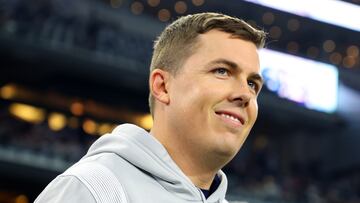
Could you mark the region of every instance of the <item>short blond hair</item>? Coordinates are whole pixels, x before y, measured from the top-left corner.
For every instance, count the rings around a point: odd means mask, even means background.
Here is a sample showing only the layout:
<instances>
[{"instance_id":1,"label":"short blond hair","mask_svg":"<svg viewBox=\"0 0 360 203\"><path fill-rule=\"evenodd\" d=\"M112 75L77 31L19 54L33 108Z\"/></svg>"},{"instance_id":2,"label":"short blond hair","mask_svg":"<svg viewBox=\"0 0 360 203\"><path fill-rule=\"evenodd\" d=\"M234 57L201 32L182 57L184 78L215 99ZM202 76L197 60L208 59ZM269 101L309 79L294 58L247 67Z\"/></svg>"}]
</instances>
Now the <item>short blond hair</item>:
<instances>
[{"instance_id":1,"label":"short blond hair","mask_svg":"<svg viewBox=\"0 0 360 203\"><path fill-rule=\"evenodd\" d=\"M205 12L207 13L201 13L184 16L179 18L165 28L158 38L154 43L154 48L150 68L150 73L155 69L161 69L169 72L174 75L175 75L182 66L185 60L195 52L198 46L197 39L198 35L203 34L211 30L215 29L229 33L239 38L253 42L258 48L262 48L265 44L266 34L263 30L257 29L248 24L244 20L219 13ZM149 98L149 105L151 114L153 115L154 99L150 91Z\"/></svg>"}]
</instances>

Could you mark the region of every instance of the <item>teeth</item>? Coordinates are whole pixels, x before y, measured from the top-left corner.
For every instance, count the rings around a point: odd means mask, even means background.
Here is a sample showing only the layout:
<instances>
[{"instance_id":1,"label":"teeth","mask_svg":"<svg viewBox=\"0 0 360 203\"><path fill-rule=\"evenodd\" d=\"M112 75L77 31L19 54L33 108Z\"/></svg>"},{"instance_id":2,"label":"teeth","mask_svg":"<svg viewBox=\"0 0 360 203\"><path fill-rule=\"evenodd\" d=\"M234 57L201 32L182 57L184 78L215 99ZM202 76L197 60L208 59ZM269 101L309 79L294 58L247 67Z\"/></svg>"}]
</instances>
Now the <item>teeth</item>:
<instances>
[{"instance_id":1,"label":"teeth","mask_svg":"<svg viewBox=\"0 0 360 203\"><path fill-rule=\"evenodd\" d=\"M239 122L240 122L239 119L227 114L222 114L220 115L226 118L228 118L234 121Z\"/></svg>"}]
</instances>

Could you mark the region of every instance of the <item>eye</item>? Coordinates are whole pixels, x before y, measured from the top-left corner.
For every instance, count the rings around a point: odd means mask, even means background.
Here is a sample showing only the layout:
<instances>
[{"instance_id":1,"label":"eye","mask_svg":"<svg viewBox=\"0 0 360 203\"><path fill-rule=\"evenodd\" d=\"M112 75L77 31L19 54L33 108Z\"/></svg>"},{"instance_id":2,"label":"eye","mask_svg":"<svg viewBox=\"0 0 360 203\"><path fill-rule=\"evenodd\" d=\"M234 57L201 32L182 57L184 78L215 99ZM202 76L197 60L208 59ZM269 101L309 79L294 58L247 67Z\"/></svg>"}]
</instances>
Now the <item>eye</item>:
<instances>
[{"instance_id":1,"label":"eye","mask_svg":"<svg viewBox=\"0 0 360 203\"><path fill-rule=\"evenodd\" d=\"M229 70L228 70L225 68L218 68L213 71L213 72L218 75L223 76L229 76L230 75Z\"/></svg>"},{"instance_id":2,"label":"eye","mask_svg":"<svg viewBox=\"0 0 360 203\"><path fill-rule=\"evenodd\" d=\"M252 81L248 81L248 86L249 84L250 88L254 89L256 93L258 90L258 84L256 82Z\"/></svg>"}]
</instances>

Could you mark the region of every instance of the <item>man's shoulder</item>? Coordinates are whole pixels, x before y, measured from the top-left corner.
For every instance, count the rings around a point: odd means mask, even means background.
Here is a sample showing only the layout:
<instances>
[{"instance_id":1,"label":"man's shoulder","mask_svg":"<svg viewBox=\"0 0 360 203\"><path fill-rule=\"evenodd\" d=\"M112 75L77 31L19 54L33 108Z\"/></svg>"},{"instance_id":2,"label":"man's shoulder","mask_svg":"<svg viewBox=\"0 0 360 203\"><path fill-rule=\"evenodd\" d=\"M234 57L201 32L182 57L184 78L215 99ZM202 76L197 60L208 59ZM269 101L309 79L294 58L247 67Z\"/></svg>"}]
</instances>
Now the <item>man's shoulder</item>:
<instances>
[{"instance_id":1,"label":"man's shoulder","mask_svg":"<svg viewBox=\"0 0 360 203\"><path fill-rule=\"evenodd\" d=\"M79 201L100 203L113 202L125 203L128 202L123 188L121 184L109 169L108 169L103 165L97 162L81 162L74 165L56 178L48 185L35 201L36 203L49 202L79 202Z\"/></svg>"},{"instance_id":2,"label":"man's shoulder","mask_svg":"<svg viewBox=\"0 0 360 203\"><path fill-rule=\"evenodd\" d=\"M89 188L84 185L82 181L75 176L69 175L63 175L61 174L49 183L46 187L36 199L35 203L51 202L55 203L66 202L90 202L88 203L96 202Z\"/></svg>"},{"instance_id":3,"label":"man's shoulder","mask_svg":"<svg viewBox=\"0 0 360 203\"><path fill-rule=\"evenodd\" d=\"M115 169L123 167L126 163L126 161L117 156L113 153L102 153L97 155L83 158L54 179L42 192L35 201L36 203L49 202L95 202L99 203L106 202L119 202L124 203L128 202L122 183L114 173Z\"/></svg>"},{"instance_id":4,"label":"man's shoulder","mask_svg":"<svg viewBox=\"0 0 360 203\"><path fill-rule=\"evenodd\" d=\"M71 167L62 174L61 173L60 177L71 176L75 177L89 190L96 200L98 202L127 202L126 196L122 185L112 171L106 166L100 162L92 160L93 161L81 161Z\"/></svg>"}]
</instances>

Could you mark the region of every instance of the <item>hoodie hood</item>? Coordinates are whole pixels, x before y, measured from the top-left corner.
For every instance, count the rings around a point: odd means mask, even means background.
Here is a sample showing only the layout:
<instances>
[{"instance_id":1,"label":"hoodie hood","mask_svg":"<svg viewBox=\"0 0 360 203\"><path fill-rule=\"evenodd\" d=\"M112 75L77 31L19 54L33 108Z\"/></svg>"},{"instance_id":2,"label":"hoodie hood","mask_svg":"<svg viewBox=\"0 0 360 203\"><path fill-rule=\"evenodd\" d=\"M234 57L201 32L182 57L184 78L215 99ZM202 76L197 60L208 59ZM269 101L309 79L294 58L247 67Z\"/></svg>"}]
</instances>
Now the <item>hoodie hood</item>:
<instances>
[{"instance_id":1,"label":"hoodie hood","mask_svg":"<svg viewBox=\"0 0 360 203\"><path fill-rule=\"evenodd\" d=\"M145 130L135 125L129 124L124 124L115 128L112 133L100 137L90 148L84 158L85 158L97 155L101 153L114 153L126 160L133 165L145 171L153 176L157 181L161 185L167 190L185 200L190 201L203 201L204 198L201 192L180 169L172 159L162 144L155 138ZM227 180L225 175L221 170L217 173L220 176L221 182L218 188L205 202L221 202L224 200L227 187Z\"/></svg>"}]
</instances>

